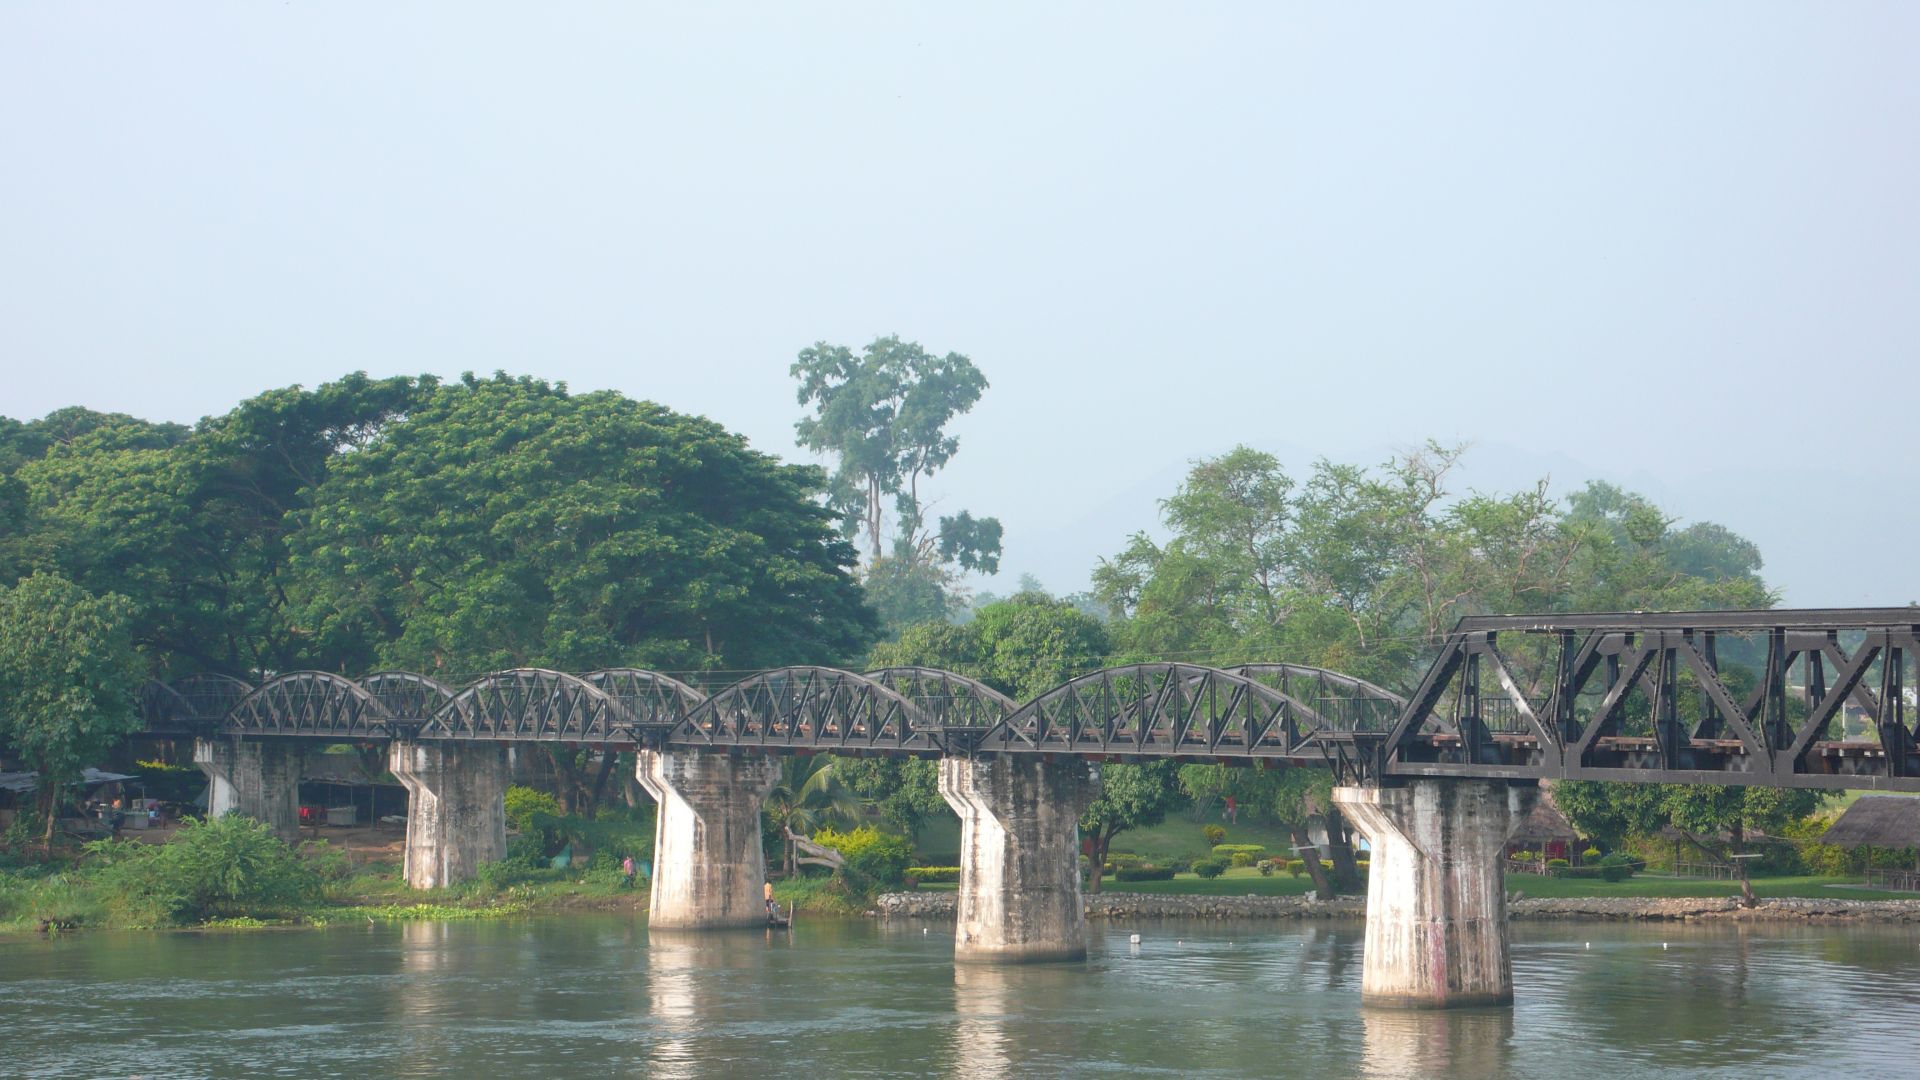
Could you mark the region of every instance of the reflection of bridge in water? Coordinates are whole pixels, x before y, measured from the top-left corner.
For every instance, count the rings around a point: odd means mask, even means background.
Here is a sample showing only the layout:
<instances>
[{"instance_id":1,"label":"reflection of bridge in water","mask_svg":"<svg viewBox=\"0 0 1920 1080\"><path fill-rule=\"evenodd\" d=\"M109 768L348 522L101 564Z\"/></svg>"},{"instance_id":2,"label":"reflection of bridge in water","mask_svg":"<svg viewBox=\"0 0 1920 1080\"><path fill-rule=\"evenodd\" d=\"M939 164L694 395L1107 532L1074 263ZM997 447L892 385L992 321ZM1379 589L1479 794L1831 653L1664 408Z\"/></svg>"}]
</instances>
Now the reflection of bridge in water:
<instances>
[{"instance_id":1,"label":"reflection of bridge in water","mask_svg":"<svg viewBox=\"0 0 1920 1080\"><path fill-rule=\"evenodd\" d=\"M724 926L758 921L759 805L776 778L769 755L822 752L940 757L942 791L964 819L958 953L1000 959L1079 955L1085 948L1077 876L1057 863L1074 852L1073 829L1088 798L1087 763L1175 759L1268 767L1327 766L1341 779L1336 799L1372 841L1367 990L1378 1001L1461 1003L1510 1000L1504 925L1499 849L1542 778L1920 791L1913 708L1920 609L1842 609L1463 618L1409 695L1323 668L1277 663L1223 669L1180 663L1135 663L1088 673L1022 704L964 674L916 667L858 673L822 667L777 668L708 691L662 673L624 668L577 675L535 668L494 672L457 689L420 674L388 671L356 680L321 672L285 673L256 686L213 674L145 687L140 704L150 734L196 737L196 758L214 780L213 809L238 809L291 829L301 741L391 742L393 771L410 790L407 880L422 887L456 881L505 850L500 804L507 746L541 741L637 752L641 777L661 804L652 915L655 925Z\"/></svg>"}]
</instances>

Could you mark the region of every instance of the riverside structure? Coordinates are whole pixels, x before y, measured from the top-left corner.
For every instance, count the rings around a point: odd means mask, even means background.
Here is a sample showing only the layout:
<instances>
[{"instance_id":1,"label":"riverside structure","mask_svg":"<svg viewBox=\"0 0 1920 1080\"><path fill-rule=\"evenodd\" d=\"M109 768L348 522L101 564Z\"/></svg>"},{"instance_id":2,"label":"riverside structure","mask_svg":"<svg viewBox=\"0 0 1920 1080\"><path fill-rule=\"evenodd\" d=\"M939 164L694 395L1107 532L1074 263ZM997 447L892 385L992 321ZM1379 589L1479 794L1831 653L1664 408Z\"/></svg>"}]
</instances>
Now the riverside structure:
<instances>
[{"instance_id":1,"label":"riverside structure","mask_svg":"<svg viewBox=\"0 0 1920 1080\"><path fill-rule=\"evenodd\" d=\"M1513 1000L1500 852L1546 778L1920 791L1920 760L1907 690L1920 681L1920 612L1909 608L1466 617L1450 633L1411 696L1324 669L1276 663L1221 669L1178 663L1133 664L1090 673L1022 704L964 675L916 667L858 673L811 666L766 671L708 693L663 674L626 668L575 675L531 668L492 673L457 691L423 675L388 671L356 681L318 671L283 674L257 687L216 674L146 687L141 704L151 734L194 736L215 811L234 808L287 831L298 774L298 742L389 741L393 770L411 792L405 878L420 889L458 881L503 852L505 756L519 743L556 741L638 753L640 780L659 802L650 920L656 929L715 929L760 924L760 807L777 774L775 754L822 752L940 757L940 791L963 821L954 955L965 961L1057 960L1084 956L1086 932L1077 867L1076 820L1096 791L1102 762L1175 758L1268 768L1328 767L1337 773L1335 800L1373 845L1362 994L1374 1004L1448 1008Z\"/></svg>"}]
</instances>

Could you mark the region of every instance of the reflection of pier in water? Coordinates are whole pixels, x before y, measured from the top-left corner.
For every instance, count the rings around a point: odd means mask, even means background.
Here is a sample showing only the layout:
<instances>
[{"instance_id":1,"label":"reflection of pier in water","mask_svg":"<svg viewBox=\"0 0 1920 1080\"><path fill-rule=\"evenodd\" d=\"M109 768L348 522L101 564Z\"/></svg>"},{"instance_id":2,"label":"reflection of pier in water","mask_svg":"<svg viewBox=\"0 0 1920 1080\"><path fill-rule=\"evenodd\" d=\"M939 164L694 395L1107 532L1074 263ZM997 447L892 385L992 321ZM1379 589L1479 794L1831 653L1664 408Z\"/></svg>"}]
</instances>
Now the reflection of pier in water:
<instances>
[{"instance_id":1,"label":"reflection of pier in water","mask_svg":"<svg viewBox=\"0 0 1920 1080\"><path fill-rule=\"evenodd\" d=\"M1380 1080L1442 1076L1480 1077L1507 1075L1511 1064L1514 1029L1513 1010L1506 1008L1463 1010L1415 1010L1363 1008L1361 1014L1365 1035L1362 1053L1363 1075Z\"/></svg>"},{"instance_id":2,"label":"reflection of pier in water","mask_svg":"<svg viewBox=\"0 0 1920 1080\"><path fill-rule=\"evenodd\" d=\"M670 1080L715 1075L710 1047L719 1037L718 1022L734 1025L750 1024L769 1016L763 993L767 975L766 936L751 932L714 933L650 931L645 949L646 1049L647 1076Z\"/></svg>"}]
</instances>

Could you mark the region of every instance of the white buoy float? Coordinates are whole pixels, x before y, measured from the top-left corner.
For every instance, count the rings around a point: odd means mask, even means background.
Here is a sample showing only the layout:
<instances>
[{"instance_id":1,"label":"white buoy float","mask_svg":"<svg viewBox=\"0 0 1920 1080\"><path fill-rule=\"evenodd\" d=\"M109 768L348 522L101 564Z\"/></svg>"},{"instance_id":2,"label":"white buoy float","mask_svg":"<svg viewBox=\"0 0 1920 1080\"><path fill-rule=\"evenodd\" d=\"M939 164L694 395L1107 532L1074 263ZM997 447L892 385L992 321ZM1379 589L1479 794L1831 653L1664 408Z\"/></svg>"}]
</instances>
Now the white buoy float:
<instances>
[{"instance_id":1,"label":"white buoy float","mask_svg":"<svg viewBox=\"0 0 1920 1080\"><path fill-rule=\"evenodd\" d=\"M1137 933L1134 933L1130 935L1129 943L1136 946L1141 944L1141 935Z\"/></svg>"}]
</instances>

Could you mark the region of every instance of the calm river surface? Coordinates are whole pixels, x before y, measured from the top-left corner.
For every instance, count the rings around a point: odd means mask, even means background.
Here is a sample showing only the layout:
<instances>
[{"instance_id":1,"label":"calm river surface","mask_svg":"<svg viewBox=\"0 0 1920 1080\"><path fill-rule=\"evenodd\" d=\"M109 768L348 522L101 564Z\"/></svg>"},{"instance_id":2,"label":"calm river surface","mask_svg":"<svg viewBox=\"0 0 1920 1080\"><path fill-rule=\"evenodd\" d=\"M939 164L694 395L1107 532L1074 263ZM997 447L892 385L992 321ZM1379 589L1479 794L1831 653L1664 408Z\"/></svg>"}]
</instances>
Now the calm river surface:
<instances>
[{"instance_id":1,"label":"calm river surface","mask_svg":"<svg viewBox=\"0 0 1920 1080\"><path fill-rule=\"evenodd\" d=\"M0 1077L258 1077L945 1076L1653 1077L1658 1076L1920 1076L1920 933L1908 930L1516 924L1516 1009L1434 1014L1361 1009L1359 924L1093 924L1093 954L1085 964L1021 968L954 967L948 926L804 918L795 932L652 938L630 918L595 916L297 931L185 934L83 934L55 940L0 939Z\"/></svg>"}]
</instances>

